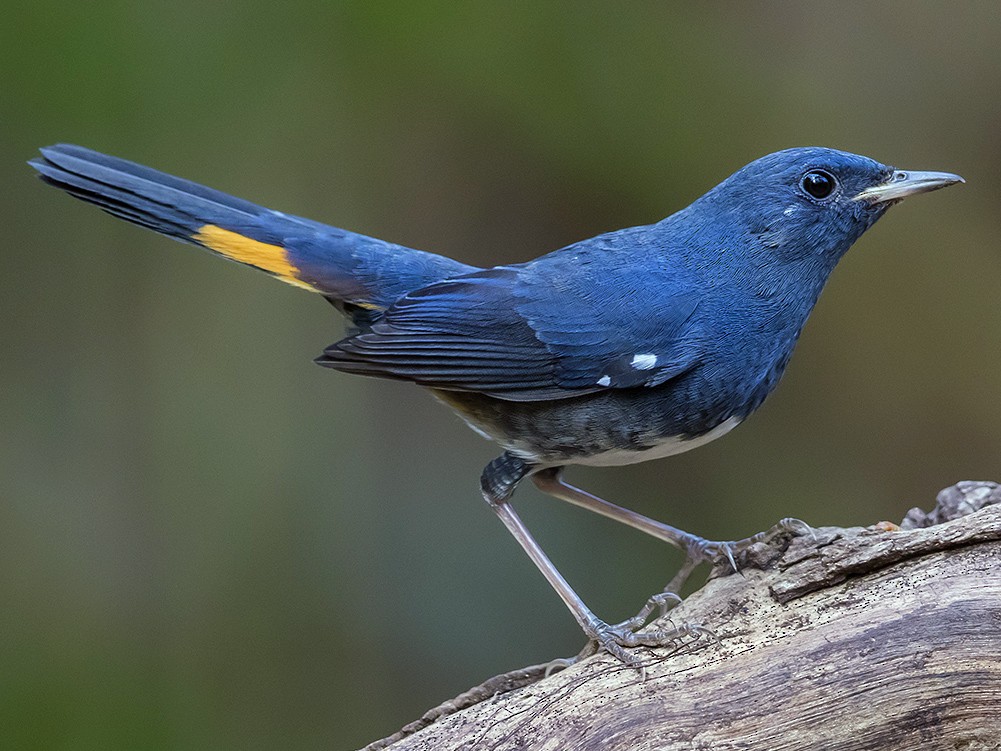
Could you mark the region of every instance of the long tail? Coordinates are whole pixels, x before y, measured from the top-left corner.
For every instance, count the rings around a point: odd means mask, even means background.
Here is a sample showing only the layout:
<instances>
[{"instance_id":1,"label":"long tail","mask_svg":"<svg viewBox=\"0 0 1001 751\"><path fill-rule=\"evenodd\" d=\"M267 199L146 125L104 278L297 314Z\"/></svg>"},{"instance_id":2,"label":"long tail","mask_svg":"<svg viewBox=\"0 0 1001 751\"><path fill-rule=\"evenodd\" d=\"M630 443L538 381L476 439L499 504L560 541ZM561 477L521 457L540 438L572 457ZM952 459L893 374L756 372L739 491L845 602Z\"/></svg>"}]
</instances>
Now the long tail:
<instances>
[{"instance_id":1,"label":"long tail","mask_svg":"<svg viewBox=\"0 0 1001 751\"><path fill-rule=\"evenodd\" d=\"M258 268L290 284L322 294L349 312L358 308L374 311L386 308L409 291L477 269L436 254L415 250L269 209L186 180L138 164L73 145L57 145L41 149L42 157L28 163L37 170L42 180L117 217L174 238L200 246L226 258Z\"/></svg>"}]
</instances>

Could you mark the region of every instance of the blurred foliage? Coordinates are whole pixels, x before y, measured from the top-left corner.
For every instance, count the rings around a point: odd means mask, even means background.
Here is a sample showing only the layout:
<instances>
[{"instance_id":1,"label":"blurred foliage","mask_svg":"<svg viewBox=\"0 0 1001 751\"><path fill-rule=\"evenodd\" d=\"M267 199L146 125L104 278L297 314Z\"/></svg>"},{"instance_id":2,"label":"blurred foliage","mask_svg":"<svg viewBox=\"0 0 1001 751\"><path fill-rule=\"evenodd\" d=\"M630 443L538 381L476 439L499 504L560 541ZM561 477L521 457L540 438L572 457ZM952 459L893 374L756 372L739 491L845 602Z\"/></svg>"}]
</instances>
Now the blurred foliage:
<instances>
[{"instance_id":1,"label":"blurred foliage","mask_svg":"<svg viewBox=\"0 0 1001 751\"><path fill-rule=\"evenodd\" d=\"M726 439L681 457L629 468L571 472L583 486L708 537L744 536L792 514L815 524L864 524L901 515L956 480L1001 477L1000 305L1001 5L994 3L448 3L15 2L0 26L0 218L7 234L0 286L0 379L0 749L356 748L493 673L576 651L578 627L478 498L477 473L496 452L416 388L343 376L311 366L310 358L339 336L341 325L323 301L100 215L37 183L24 163L39 145L68 140L147 163L274 207L482 264L519 261L600 231L658 220L760 154L793 145L820 144L857 151L902 167L959 171L969 184L895 208L845 259L809 325L783 385L758 416ZM623 618L666 581L678 558L653 541L525 490L518 504L555 560L600 615Z\"/></svg>"}]
</instances>

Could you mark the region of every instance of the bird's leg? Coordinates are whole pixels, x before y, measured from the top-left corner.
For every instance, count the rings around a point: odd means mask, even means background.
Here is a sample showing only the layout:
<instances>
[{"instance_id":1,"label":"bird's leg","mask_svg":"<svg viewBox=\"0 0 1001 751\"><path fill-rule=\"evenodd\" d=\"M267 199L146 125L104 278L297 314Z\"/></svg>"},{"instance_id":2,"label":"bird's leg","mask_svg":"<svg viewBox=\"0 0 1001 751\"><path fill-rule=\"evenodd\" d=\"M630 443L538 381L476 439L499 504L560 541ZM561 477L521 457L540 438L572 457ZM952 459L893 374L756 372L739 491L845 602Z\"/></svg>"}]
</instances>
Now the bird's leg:
<instances>
[{"instance_id":1,"label":"bird's leg","mask_svg":"<svg viewBox=\"0 0 1001 751\"><path fill-rule=\"evenodd\" d=\"M558 594L578 622L588 639L627 665L639 668L639 661L624 648L640 646L662 646L676 642L689 635L697 633L697 627L686 624L676 627L639 631L632 630L643 626L653 609L661 604L649 605L637 616L617 625L608 624L597 617L586 605L560 573L529 532L508 501L497 503L488 498L488 502L508 529Z\"/></svg>"},{"instance_id":2,"label":"bird's leg","mask_svg":"<svg viewBox=\"0 0 1001 751\"><path fill-rule=\"evenodd\" d=\"M665 592L678 592L694 569L702 562L714 558L718 551L711 546L722 545L732 559L732 552L722 543L715 543L605 500L567 483L562 479L562 467L543 469L532 476L532 480L541 491L558 499L577 505L634 528L667 542L685 552L687 558L678 573L665 588Z\"/></svg>"},{"instance_id":3,"label":"bird's leg","mask_svg":"<svg viewBox=\"0 0 1001 751\"><path fill-rule=\"evenodd\" d=\"M811 531L805 523L794 519L784 519L771 530L738 541L711 541L650 518L600 498L565 482L562 478L562 467L542 469L531 476L532 480L541 491L556 498L587 509L632 527L671 544L685 552L687 558L681 568L665 589L665 592L676 592L680 590L696 567L703 562L715 560L718 556L724 556L736 572L737 566L734 556L779 529L798 532Z\"/></svg>"},{"instance_id":4,"label":"bird's leg","mask_svg":"<svg viewBox=\"0 0 1001 751\"><path fill-rule=\"evenodd\" d=\"M651 598L638 615L620 624L612 625L601 620L590 610L557 569L527 529L509 501L516 485L533 467L508 453L487 466L481 481L484 498L563 601L590 640L627 665L639 668L639 661L624 648L640 646L660 646L676 642L689 635L700 633L698 627L689 625L644 631L636 631L644 625L652 612L658 608L666 611L670 596L662 595Z\"/></svg>"}]
</instances>

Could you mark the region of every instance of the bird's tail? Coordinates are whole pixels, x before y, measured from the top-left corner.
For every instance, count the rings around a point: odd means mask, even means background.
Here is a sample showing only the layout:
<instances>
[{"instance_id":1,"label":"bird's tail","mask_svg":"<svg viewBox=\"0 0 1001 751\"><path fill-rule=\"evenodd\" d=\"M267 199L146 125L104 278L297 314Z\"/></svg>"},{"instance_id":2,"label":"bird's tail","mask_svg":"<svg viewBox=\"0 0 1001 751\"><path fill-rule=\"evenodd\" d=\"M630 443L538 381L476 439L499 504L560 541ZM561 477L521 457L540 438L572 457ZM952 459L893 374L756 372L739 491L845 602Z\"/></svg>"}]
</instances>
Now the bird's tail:
<instances>
[{"instance_id":1,"label":"bird's tail","mask_svg":"<svg viewBox=\"0 0 1001 751\"><path fill-rule=\"evenodd\" d=\"M43 180L122 219L188 243L199 245L223 257L258 268L292 285L320 293L350 310L358 308L375 311L387 307L407 292L446 278L475 270L452 259L404 247L265 208L225 193L124 160L77 146L62 144L41 149L42 157L30 162Z\"/></svg>"}]
</instances>

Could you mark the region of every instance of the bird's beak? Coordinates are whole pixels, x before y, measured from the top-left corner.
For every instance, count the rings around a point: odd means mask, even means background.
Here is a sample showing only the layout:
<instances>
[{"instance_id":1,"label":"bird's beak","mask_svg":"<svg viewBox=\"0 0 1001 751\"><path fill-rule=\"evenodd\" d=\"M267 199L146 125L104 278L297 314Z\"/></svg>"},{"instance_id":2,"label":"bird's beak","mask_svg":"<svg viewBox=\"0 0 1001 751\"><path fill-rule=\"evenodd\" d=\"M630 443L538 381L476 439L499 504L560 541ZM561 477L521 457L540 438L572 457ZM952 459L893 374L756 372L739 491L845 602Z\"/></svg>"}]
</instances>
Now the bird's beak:
<instances>
[{"instance_id":1,"label":"bird's beak","mask_svg":"<svg viewBox=\"0 0 1001 751\"><path fill-rule=\"evenodd\" d=\"M854 200L865 200L871 203L882 203L898 201L909 196L939 189L958 183L965 183L964 179L958 175L942 172L895 170L888 181L863 190L854 196Z\"/></svg>"}]
</instances>

